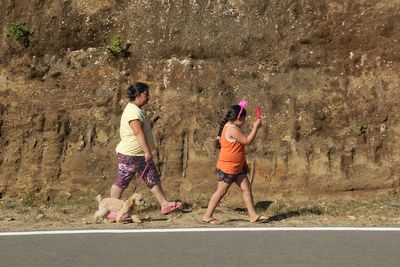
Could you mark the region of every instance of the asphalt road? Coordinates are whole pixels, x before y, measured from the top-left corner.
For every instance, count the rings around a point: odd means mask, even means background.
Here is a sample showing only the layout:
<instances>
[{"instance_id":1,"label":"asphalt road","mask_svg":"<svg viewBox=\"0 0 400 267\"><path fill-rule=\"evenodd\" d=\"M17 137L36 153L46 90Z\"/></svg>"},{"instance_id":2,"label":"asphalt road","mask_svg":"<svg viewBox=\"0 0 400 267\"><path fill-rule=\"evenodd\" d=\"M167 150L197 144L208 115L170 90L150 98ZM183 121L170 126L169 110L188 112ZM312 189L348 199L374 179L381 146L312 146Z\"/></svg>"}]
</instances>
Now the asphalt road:
<instances>
[{"instance_id":1,"label":"asphalt road","mask_svg":"<svg viewBox=\"0 0 400 267\"><path fill-rule=\"evenodd\" d=\"M264 231L206 232L106 233L81 233L44 235L0 236L0 266L8 267L55 266L71 267L78 266L197 266L205 267L214 266L362 266L400 266L400 231L283 231Z\"/></svg>"}]
</instances>

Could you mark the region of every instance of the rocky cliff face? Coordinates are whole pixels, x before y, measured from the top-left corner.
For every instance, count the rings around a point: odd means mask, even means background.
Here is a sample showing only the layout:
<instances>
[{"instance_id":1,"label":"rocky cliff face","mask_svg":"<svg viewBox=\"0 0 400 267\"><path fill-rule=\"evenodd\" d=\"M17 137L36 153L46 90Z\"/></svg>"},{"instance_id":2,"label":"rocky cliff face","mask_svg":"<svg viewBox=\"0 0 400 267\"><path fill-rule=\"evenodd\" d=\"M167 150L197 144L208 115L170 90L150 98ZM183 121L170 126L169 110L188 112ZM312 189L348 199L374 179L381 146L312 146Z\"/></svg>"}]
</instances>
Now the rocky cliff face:
<instances>
[{"instance_id":1,"label":"rocky cliff face","mask_svg":"<svg viewBox=\"0 0 400 267\"><path fill-rule=\"evenodd\" d=\"M255 104L260 105L266 117L254 144L248 148L249 175L256 195L262 198L278 195L314 195L350 191L398 188L400 181L400 119L399 115L400 87L400 3L396 0L367 1L257 0L176 1L78 0L3 0L0 9L0 186L1 197L35 194L49 198L107 191L115 176L115 147L118 141L119 118L125 103L125 89L130 82L139 80L151 84L151 103L145 108L151 118L157 119L154 130L157 143L156 159L166 189L170 195L191 201L195 198L207 198L215 187L214 166L218 152L213 148L218 126L228 107L242 99L250 100L248 126L253 124ZM7 34L9 24L23 20L31 31L29 46L25 48ZM132 43L128 58L113 57L104 48L116 35L120 35L123 43Z\"/></svg>"}]
</instances>

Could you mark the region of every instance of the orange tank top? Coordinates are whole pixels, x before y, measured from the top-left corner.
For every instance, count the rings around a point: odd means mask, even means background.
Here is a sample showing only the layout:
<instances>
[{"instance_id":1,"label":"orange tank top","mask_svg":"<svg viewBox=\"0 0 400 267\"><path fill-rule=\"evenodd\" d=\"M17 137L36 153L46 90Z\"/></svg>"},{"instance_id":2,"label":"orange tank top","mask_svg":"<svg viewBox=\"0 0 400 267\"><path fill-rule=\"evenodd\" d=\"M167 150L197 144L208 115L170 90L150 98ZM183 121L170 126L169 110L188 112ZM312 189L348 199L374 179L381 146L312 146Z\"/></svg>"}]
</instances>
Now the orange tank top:
<instances>
[{"instance_id":1,"label":"orange tank top","mask_svg":"<svg viewBox=\"0 0 400 267\"><path fill-rule=\"evenodd\" d=\"M237 126L226 124L223 129L221 134L220 141L221 147L218 161L216 167L225 173L230 174L237 174L243 171L244 166L245 162L245 145L242 144L235 140L228 140L226 136L226 131L231 127L237 127Z\"/></svg>"}]
</instances>

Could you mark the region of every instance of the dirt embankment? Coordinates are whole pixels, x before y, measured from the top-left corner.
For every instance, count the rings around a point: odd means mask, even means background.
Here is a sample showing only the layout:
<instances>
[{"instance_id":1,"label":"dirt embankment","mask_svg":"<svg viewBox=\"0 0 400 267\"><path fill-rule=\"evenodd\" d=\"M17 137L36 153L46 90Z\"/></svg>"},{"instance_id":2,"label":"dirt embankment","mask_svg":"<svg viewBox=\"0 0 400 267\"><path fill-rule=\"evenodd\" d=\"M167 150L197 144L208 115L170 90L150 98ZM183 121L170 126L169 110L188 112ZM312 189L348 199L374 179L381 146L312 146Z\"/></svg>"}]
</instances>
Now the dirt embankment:
<instances>
[{"instance_id":1,"label":"dirt embankment","mask_svg":"<svg viewBox=\"0 0 400 267\"><path fill-rule=\"evenodd\" d=\"M249 175L257 199L307 197L344 192L371 192L399 187L400 147L399 89L400 83L400 7L397 1L293 1L132 1L120 0L86 1L72 0L60 1L50 0L22 1L4 0L0 8L0 131L0 197L35 195L48 200L76 195L107 192L115 174L115 147L118 141L119 118L125 102L125 87L132 81L140 80L150 84L152 99L146 110L152 119L159 117L154 129L157 144L156 159L168 195L191 202L208 198L215 185L213 170L217 153L213 147L217 129L227 107L244 98L250 101L248 122L252 121L256 102L267 115L255 142L248 150ZM25 48L7 35L9 24L23 20L31 31L29 46ZM104 49L116 35L120 35L123 43L132 43L128 58L115 58ZM240 195L233 189L229 201L240 201Z\"/></svg>"}]
</instances>

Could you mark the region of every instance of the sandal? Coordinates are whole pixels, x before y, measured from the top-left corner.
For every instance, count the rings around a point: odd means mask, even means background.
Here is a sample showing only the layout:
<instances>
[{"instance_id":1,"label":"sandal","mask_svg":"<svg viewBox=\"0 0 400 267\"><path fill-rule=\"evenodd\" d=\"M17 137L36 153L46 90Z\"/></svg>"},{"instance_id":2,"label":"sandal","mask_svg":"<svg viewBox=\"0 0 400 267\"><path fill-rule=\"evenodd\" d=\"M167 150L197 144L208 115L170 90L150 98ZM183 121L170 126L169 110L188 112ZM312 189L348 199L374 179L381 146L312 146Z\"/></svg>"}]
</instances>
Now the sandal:
<instances>
[{"instance_id":1,"label":"sandal","mask_svg":"<svg viewBox=\"0 0 400 267\"><path fill-rule=\"evenodd\" d=\"M268 221L270 219L262 215L260 215L253 221L249 221L252 223L264 223Z\"/></svg>"},{"instance_id":2,"label":"sandal","mask_svg":"<svg viewBox=\"0 0 400 267\"><path fill-rule=\"evenodd\" d=\"M214 225L221 225L222 223L222 222L214 218L212 218L208 220L204 220L201 222Z\"/></svg>"},{"instance_id":3,"label":"sandal","mask_svg":"<svg viewBox=\"0 0 400 267\"><path fill-rule=\"evenodd\" d=\"M169 202L167 206L166 207L161 209L161 215L166 215L177 209L179 209L182 205L182 203L180 202Z\"/></svg>"}]
</instances>

